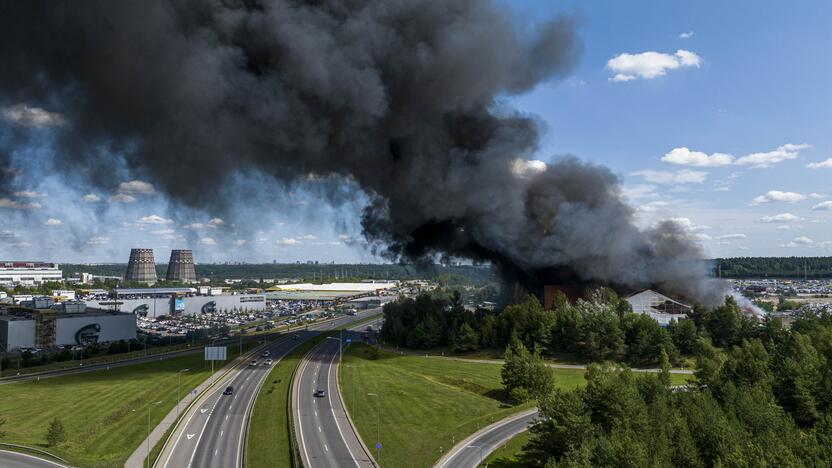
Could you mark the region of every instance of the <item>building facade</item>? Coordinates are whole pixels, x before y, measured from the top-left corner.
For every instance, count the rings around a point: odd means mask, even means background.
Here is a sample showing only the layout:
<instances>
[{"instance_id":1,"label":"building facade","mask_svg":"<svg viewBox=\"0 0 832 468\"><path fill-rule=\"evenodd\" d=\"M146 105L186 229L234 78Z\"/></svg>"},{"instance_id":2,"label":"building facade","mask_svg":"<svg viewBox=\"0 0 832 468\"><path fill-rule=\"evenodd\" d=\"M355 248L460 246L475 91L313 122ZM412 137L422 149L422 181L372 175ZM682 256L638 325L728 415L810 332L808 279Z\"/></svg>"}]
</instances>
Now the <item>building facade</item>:
<instances>
[{"instance_id":1,"label":"building facade","mask_svg":"<svg viewBox=\"0 0 832 468\"><path fill-rule=\"evenodd\" d=\"M0 285L33 285L40 284L44 282L63 281L62 272L59 268L59 264L44 262L25 262L8 261L4 262L0 262Z\"/></svg>"}]
</instances>

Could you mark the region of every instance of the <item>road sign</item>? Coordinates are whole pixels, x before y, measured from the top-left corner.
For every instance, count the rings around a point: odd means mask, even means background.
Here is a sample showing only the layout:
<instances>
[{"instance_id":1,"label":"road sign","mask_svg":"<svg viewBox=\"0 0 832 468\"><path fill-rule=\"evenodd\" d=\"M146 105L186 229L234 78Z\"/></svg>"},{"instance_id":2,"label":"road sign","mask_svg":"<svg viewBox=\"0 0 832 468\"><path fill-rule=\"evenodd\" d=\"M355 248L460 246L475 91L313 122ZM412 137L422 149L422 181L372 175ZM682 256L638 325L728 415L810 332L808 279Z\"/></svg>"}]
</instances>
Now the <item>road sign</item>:
<instances>
[{"instance_id":1,"label":"road sign","mask_svg":"<svg viewBox=\"0 0 832 468\"><path fill-rule=\"evenodd\" d=\"M382 444L379 442L377 442L375 446L376 449L380 449L382 448Z\"/></svg>"},{"instance_id":2,"label":"road sign","mask_svg":"<svg viewBox=\"0 0 832 468\"><path fill-rule=\"evenodd\" d=\"M345 341L346 344L351 344L352 341L351 338L347 338Z\"/></svg>"},{"instance_id":3,"label":"road sign","mask_svg":"<svg viewBox=\"0 0 832 468\"><path fill-rule=\"evenodd\" d=\"M227 360L226 346L206 346L204 349L205 360L209 361L222 360Z\"/></svg>"}]
</instances>

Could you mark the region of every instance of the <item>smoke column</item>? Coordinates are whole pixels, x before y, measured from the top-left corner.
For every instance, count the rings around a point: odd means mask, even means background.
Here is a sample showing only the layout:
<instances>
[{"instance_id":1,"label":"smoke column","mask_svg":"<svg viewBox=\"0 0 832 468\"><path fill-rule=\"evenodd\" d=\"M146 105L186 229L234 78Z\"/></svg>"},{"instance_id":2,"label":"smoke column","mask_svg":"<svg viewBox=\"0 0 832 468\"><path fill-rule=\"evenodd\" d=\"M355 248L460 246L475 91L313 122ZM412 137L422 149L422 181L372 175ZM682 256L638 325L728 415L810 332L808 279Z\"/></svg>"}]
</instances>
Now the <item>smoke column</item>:
<instances>
[{"instance_id":1,"label":"smoke column","mask_svg":"<svg viewBox=\"0 0 832 468\"><path fill-rule=\"evenodd\" d=\"M444 257L493 262L507 273L540 280L541 272L632 288L651 286L707 302L712 300L699 249L675 226L667 223L646 232L634 227L631 209L621 200L617 177L607 169L564 156L553 164L526 161L538 147L538 127L533 119L501 106L500 98L519 94L569 73L579 54L580 45L571 20L559 17L527 28L518 28L494 2L478 0L385 0L63 1L33 1L0 4L0 105L33 104L61 114L66 122L55 130L60 165L82 169L89 182L104 187L113 185L110 169L120 157L134 173L150 177L174 201L196 209L234 198L229 192L206 196L205 187L221 187L232 172L260 171L285 184L312 178L359 185L371 201L362 214L363 234L376 251L396 260L415 261Z\"/></svg>"}]
</instances>

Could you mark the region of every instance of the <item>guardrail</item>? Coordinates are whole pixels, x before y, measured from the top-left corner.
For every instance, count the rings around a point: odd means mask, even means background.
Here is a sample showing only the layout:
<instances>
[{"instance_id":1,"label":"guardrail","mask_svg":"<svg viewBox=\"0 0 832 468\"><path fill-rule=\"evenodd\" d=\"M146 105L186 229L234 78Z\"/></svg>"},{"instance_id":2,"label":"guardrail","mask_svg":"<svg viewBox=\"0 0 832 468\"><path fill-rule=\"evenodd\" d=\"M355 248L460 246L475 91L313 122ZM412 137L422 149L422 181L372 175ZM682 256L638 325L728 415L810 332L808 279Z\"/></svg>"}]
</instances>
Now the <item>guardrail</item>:
<instances>
[{"instance_id":1,"label":"guardrail","mask_svg":"<svg viewBox=\"0 0 832 468\"><path fill-rule=\"evenodd\" d=\"M69 466L69 463L65 460L55 455L43 450L33 447L17 444L10 443L0 442L0 447L9 447L21 452L26 451L43 455L58 461L65 465Z\"/></svg>"},{"instance_id":2,"label":"guardrail","mask_svg":"<svg viewBox=\"0 0 832 468\"><path fill-rule=\"evenodd\" d=\"M305 354L294 368L289 381L289 390L287 393L287 418L289 433L289 438L291 457L291 464L292 468L303 468L302 458L300 452L297 442L293 415L294 411L292 401L294 394L294 387L297 371L306 355ZM316 346L314 346L308 351L310 352Z\"/></svg>"}]
</instances>

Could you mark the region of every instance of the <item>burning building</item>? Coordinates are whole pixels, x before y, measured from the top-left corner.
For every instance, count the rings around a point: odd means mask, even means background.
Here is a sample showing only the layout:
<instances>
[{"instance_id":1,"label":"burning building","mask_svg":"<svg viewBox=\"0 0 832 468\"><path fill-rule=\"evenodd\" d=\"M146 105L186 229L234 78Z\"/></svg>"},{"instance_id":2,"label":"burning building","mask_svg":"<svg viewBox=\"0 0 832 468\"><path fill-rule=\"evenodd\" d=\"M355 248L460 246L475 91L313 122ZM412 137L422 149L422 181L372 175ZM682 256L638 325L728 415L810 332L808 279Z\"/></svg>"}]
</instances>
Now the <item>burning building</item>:
<instances>
[{"instance_id":1,"label":"burning building","mask_svg":"<svg viewBox=\"0 0 832 468\"><path fill-rule=\"evenodd\" d=\"M634 313L646 314L658 321L660 325L667 326L671 320L678 320L686 318L692 310L691 306L677 301L667 296L652 290L644 290L628 296L626 299L630 304Z\"/></svg>"}]
</instances>

